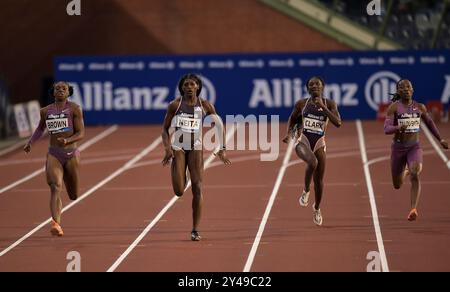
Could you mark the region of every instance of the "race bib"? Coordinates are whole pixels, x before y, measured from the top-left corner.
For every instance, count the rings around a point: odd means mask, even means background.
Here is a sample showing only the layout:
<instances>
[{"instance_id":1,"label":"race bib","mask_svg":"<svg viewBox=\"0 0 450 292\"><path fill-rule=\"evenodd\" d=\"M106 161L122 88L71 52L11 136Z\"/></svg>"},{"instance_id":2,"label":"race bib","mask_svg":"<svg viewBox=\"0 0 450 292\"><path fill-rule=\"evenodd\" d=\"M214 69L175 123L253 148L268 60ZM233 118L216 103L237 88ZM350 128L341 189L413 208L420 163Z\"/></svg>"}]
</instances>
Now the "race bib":
<instances>
[{"instance_id":1,"label":"race bib","mask_svg":"<svg viewBox=\"0 0 450 292\"><path fill-rule=\"evenodd\" d=\"M406 118L398 119L398 122L400 126L406 125L407 127L405 131L407 133L415 133L419 132L420 128L420 117L416 117L418 118Z\"/></svg>"},{"instance_id":2,"label":"race bib","mask_svg":"<svg viewBox=\"0 0 450 292\"><path fill-rule=\"evenodd\" d=\"M303 128L303 129L308 131L309 132L321 135L323 135L325 130L325 121L320 121L318 120L305 117L304 119Z\"/></svg>"},{"instance_id":3,"label":"race bib","mask_svg":"<svg viewBox=\"0 0 450 292\"><path fill-rule=\"evenodd\" d=\"M46 124L48 132L52 134L54 134L67 131L69 130L69 123L68 118L58 118L56 119L52 119L46 120Z\"/></svg>"},{"instance_id":4,"label":"race bib","mask_svg":"<svg viewBox=\"0 0 450 292\"><path fill-rule=\"evenodd\" d=\"M178 116L176 124L176 126L184 131L192 133L195 132L199 131L200 129L201 120L199 119L191 118L180 116Z\"/></svg>"}]
</instances>

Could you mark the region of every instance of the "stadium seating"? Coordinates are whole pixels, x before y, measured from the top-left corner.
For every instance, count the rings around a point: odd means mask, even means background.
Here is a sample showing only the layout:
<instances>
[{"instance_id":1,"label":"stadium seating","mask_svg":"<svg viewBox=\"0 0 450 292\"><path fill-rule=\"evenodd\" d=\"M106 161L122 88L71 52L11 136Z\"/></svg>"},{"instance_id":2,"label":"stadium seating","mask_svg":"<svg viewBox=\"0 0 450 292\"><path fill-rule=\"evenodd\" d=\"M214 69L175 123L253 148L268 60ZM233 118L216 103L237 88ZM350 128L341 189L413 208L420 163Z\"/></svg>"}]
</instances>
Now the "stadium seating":
<instances>
[{"instance_id":1,"label":"stadium seating","mask_svg":"<svg viewBox=\"0 0 450 292\"><path fill-rule=\"evenodd\" d=\"M387 21L387 25L384 31L384 36L399 43L405 48L410 49L450 49L450 4L440 0L393 0L391 12ZM382 33L383 25L385 19L388 15L386 7L382 7L382 11L380 16L371 16L367 15L366 10L367 1L339 0L312 0L320 3L350 19L357 23L370 29L375 32ZM435 34L438 34L435 45L433 42ZM382 1L382 3L388 3L388 1ZM442 23L439 22L442 15Z\"/></svg>"}]
</instances>

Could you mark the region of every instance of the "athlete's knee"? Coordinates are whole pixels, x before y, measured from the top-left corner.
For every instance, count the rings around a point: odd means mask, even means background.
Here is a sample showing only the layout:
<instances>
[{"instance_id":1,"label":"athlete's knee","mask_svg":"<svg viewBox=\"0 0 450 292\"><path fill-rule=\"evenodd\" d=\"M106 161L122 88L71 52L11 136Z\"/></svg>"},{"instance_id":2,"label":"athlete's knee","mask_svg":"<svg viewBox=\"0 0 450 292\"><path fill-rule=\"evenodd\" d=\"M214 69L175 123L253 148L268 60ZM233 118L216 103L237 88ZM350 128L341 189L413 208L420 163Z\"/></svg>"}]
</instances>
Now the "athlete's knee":
<instances>
[{"instance_id":1,"label":"athlete's knee","mask_svg":"<svg viewBox=\"0 0 450 292\"><path fill-rule=\"evenodd\" d=\"M318 161L315 157L313 160L312 158L309 162L308 160L308 167L312 168L314 171L317 167L318 165Z\"/></svg>"},{"instance_id":2,"label":"athlete's knee","mask_svg":"<svg viewBox=\"0 0 450 292\"><path fill-rule=\"evenodd\" d=\"M62 189L62 185L58 183L54 182L48 182L48 184L53 195L55 193L60 193Z\"/></svg>"},{"instance_id":3,"label":"athlete's knee","mask_svg":"<svg viewBox=\"0 0 450 292\"><path fill-rule=\"evenodd\" d=\"M418 181L419 179L420 173L417 171L411 171L410 174L410 179L413 183L413 181Z\"/></svg>"},{"instance_id":4,"label":"athlete's knee","mask_svg":"<svg viewBox=\"0 0 450 292\"><path fill-rule=\"evenodd\" d=\"M68 192L68 197L69 195L70 200L74 201L78 199L79 195L80 194L76 191L71 191L73 192Z\"/></svg>"},{"instance_id":5,"label":"athlete's knee","mask_svg":"<svg viewBox=\"0 0 450 292\"><path fill-rule=\"evenodd\" d=\"M398 189L396 190L400 189L403 183L401 181L393 180L393 185L394 189Z\"/></svg>"},{"instance_id":6,"label":"athlete's knee","mask_svg":"<svg viewBox=\"0 0 450 292\"><path fill-rule=\"evenodd\" d=\"M197 182L192 182L192 191L195 197L197 195L200 196L201 194L202 186L202 182L200 181L195 181Z\"/></svg>"},{"instance_id":7,"label":"athlete's knee","mask_svg":"<svg viewBox=\"0 0 450 292\"><path fill-rule=\"evenodd\" d=\"M174 187L173 190L174 190L174 194L178 197L181 197L184 193L184 188L178 187Z\"/></svg>"}]
</instances>

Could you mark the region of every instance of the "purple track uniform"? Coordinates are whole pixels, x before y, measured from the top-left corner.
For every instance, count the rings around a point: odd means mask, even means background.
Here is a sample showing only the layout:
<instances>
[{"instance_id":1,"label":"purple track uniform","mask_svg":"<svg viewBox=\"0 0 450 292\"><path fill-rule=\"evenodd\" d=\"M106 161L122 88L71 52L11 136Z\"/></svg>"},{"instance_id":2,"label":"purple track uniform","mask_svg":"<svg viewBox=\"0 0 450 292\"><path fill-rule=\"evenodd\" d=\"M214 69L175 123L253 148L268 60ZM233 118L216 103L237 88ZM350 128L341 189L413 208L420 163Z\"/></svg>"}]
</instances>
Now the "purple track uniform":
<instances>
[{"instance_id":1,"label":"purple track uniform","mask_svg":"<svg viewBox=\"0 0 450 292\"><path fill-rule=\"evenodd\" d=\"M301 143L310 148L312 152L314 152L321 148L326 146L325 141L325 133L328 120L327 116L324 114L323 110L316 105L312 101L311 103L309 97L302 111L302 124L296 126L301 127L302 131L297 143ZM325 106L326 104L326 98L325 100Z\"/></svg>"},{"instance_id":2,"label":"purple track uniform","mask_svg":"<svg viewBox=\"0 0 450 292\"><path fill-rule=\"evenodd\" d=\"M413 162L422 163L423 157L423 153L418 141L415 141L403 143L394 140L391 147L391 168L393 176L398 176L402 174L406 165L410 166ZM411 105L407 106L400 102L397 102L397 110L394 115L394 126L401 125L407 125L406 133L417 133L420 131L421 117L421 113L417 103L414 100Z\"/></svg>"},{"instance_id":3,"label":"purple track uniform","mask_svg":"<svg viewBox=\"0 0 450 292\"><path fill-rule=\"evenodd\" d=\"M72 106L71 102L67 101L64 106L60 111L55 104L49 105L45 122L48 132L51 135L71 131L73 130L73 117ZM58 159L63 167L67 161L73 157L80 156L80 151L77 149L66 149L53 146L50 146L48 152L51 155Z\"/></svg>"}]
</instances>

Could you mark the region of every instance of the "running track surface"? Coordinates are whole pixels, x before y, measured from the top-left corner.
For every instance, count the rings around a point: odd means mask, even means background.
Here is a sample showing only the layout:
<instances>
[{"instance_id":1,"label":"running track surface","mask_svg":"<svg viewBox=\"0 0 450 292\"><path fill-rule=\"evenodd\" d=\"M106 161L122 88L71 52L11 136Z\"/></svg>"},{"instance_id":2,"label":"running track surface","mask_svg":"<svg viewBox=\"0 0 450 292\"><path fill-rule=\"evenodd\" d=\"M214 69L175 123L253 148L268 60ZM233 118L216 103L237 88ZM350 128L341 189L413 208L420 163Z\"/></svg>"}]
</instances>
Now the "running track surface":
<instances>
[{"instance_id":1,"label":"running track surface","mask_svg":"<svg viewBox=\"0 0 450 292\"><path fill-rule=\"evenodd\" d=\"M346 122L342 128L336 129L330 124L327 139L327 160L324 196L321 207L325 224L319 228L313 224L311 205L303 209L297 202L302 189L305 166L287 144L280 143L280 154L277 160L270 162L260 162L261 151L227 151L233 165L225 166L211 158L210 152L205 152L206 167L204 181L204 211L200 230L203 240L199 242L190 242L191 216L191 188L175 202L170 181L170 168L161 166L163 147L159 140L160 126L120 126L82 151L81 178L81 194L87 194L62 215L65 236L61 238L50 237L48 224L36 228L49 218L49 192L42 172L5 191L0 193L0 271L66 271L68 252L75 251L81 254L81 271L269 271L365 271L372 259L367 253L376 252L383 258L380 247L384 248L386 264L389 271L450 271L450 249L450 170L425 135L421 133L421 142L424 153L424 168L422 174L422 192L418 221L409 223L406 219L409 209L409 182L400 190L394 190L391 184L389 161L391 136L383 135L381 122L366 121L362 122L365 146L362 150L356 122ZM33 148L29 155L17 150L0 157L0 190L44 166L47 140L42 138ZM364 173L361 152L367 155L377 218L373 219L367 178ZM107 127L87 128L86 142L111 129ZM439 128L447 139L450 132L450 124L440 124ZM64 207L71 203L64 192L63 199ZM286 124L280 126L280 136L284 135ZM375 223L379 222L379 237L375 232ZM450 152L443 152L448 159Z\"/></svg>"}]
</instances>

